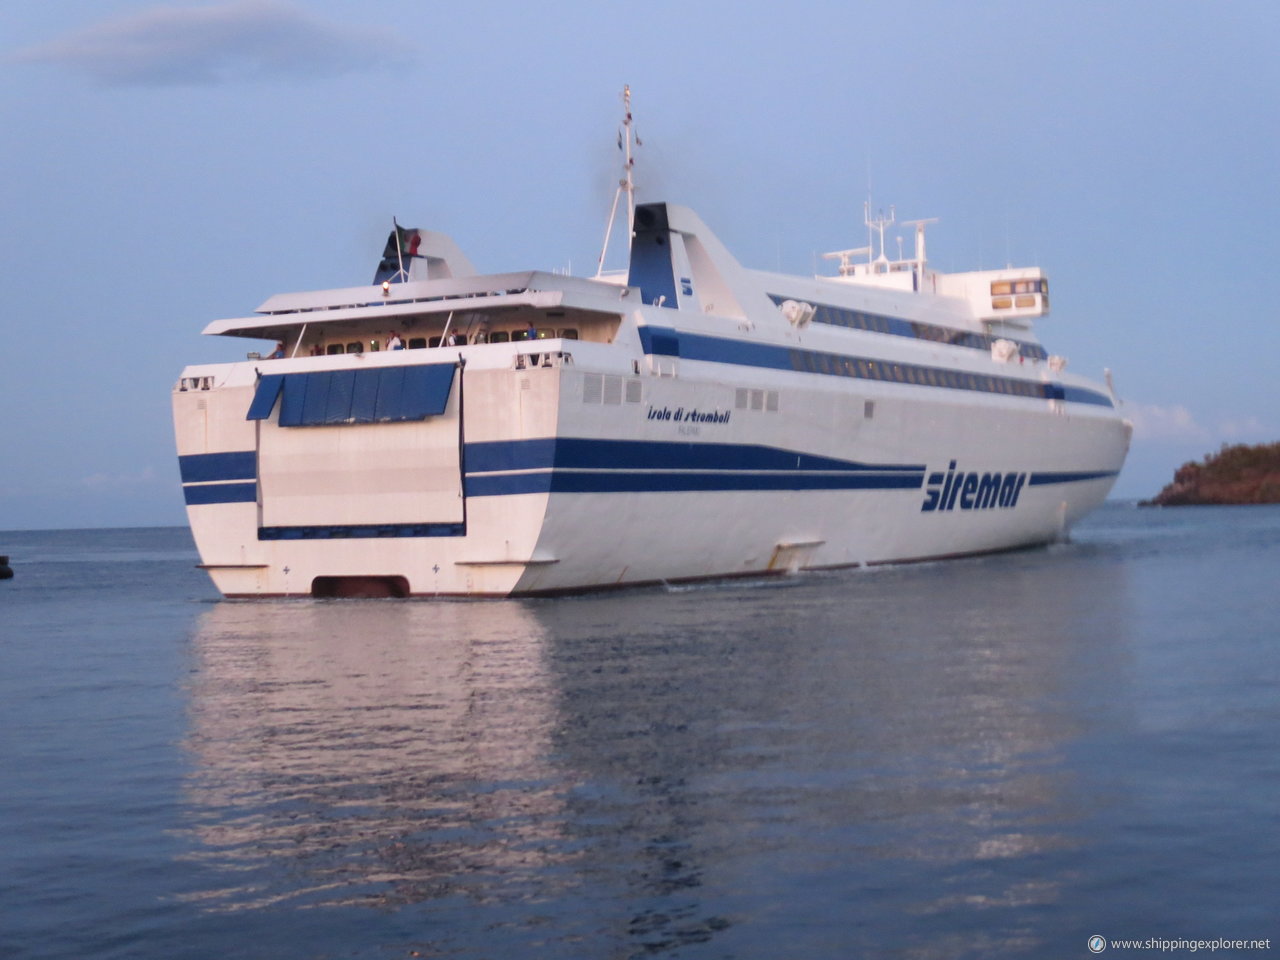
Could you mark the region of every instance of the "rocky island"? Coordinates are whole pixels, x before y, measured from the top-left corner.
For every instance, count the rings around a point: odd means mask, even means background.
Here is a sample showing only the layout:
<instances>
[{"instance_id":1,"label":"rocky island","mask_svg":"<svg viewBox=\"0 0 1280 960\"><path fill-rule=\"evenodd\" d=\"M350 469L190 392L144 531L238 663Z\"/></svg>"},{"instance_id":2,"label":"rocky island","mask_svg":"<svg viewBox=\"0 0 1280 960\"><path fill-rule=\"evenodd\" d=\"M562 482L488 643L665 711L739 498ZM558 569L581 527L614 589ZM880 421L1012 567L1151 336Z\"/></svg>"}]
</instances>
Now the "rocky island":
<instances>
[{"instance_id":1,"label":"rocky island","mask_svg":"<svg viewBox=\"0 0 1280 960\"><path fill-rule=\"evenodd\" d=\"M1201 461L1187 462L1176 471L1173 481L1167 485L1151 500L1142 501L1140 505L1149 506L1269 504L1280 503L1280 442L1260 445L1225 445L1215 454L1206 455Z\"/></svg>"}]
</instances>

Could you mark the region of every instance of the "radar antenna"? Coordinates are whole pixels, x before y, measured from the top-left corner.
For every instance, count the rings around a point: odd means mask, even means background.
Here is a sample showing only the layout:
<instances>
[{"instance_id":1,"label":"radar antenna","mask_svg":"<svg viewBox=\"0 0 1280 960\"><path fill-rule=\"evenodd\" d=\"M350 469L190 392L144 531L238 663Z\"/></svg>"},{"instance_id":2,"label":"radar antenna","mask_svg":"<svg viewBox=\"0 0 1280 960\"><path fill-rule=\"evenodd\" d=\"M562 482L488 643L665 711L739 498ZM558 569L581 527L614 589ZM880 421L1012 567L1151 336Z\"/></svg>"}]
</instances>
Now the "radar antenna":
<instances>
[{"instance_id":1,"label":"radar antenna","mask_svg":"<svg viewBox=\"0 0 1280 960\"><path fill-rule=\"evenodd\" d=\"M617 215L619 203L625 195L627 218L628 241L634 229L634 219L635 207L633 172L635 163L634 148L642 145L640 138L635 134L631 106L630 85L624 85L623 95L624 109L624 117L623 124L618 133L618 149L623 152L623 174L618 183L607 223L605 236L598 262L596 278L602 277L612 232Z\"/></svg>"},{"instance_id":2,"label":"radar antenna","mask_svg":"<svg viewBox=\"0 0 1280 960\"><path fill-rule=\"evenodd\" d=\"M929 225L939 222L939 218L927 218L902 222L902 227L915 227L915 259L922 268L927 264L925 238L925 228Z\"/></svg>"}]
</instances>

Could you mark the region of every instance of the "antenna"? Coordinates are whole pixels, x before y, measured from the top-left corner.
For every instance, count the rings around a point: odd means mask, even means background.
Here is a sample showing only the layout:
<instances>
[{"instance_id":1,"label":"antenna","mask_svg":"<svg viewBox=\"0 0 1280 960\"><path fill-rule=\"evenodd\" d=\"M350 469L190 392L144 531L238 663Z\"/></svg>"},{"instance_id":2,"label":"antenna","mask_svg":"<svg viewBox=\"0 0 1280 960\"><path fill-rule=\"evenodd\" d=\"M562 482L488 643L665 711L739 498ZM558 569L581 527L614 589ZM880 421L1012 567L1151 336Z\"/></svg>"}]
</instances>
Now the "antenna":
<instances>
[{"instance_id":1,"label":"antenna","mask_svg":"<svg viewBox=\"0 0 1280 960\"><path fill-rule=\"evenodd\" d=\"M901 226L908 227L915 226L915 259L922 268L927 263L925 239L925 229L927 225L939 222L939 218L927 218L915 220L904 221Z\"/></svg>"},{"instance_id":2,"label":"antenna","mask_svg":"<svg viewBox=\"0 0 1280 960\"><path fill-rule=\"evenodd\" d=\"M839 260L839 276L850 276L856 274L856 268L853 264L851 258L865 254L870 256L872 248L868 247L855 248L825 253L821 255L824 259Z\"/></svg>"},{"instance_id":3,"label":"antenna","mask_svg":"<svg viewBox=\"0 0 1280 960\"><path fill-rule=\"evenodd\" d=\"M870 217L870 198L864 204L864 221L868 228L869 244L872 240L872 230L878 231L879 237L879 248L880 254L877 259L888 262L885 252L884 235L885 228L892 225L896 218L896 210L891 204L888 217L881 210L876 218Z\"/></svg>"},{"instance_id":4,"label":"antenna","mask_svg":"<svg viewBox=\"0 0 1280 960\"><path fill-rule=\"evenodd\" d=\"M618 133L618 148L624 154L623 173L616 190L608 220L604 240L598 262L596 279L602 276L612 232L617 215L619 202L625 194L627 207L628 244L634 228L635 206L633 172L635 161L632 148L643 145L634 132L630 89L629 85L624 85L623 95L624 107L624 117L623 124Z\"/></svg>"}]
</instances>

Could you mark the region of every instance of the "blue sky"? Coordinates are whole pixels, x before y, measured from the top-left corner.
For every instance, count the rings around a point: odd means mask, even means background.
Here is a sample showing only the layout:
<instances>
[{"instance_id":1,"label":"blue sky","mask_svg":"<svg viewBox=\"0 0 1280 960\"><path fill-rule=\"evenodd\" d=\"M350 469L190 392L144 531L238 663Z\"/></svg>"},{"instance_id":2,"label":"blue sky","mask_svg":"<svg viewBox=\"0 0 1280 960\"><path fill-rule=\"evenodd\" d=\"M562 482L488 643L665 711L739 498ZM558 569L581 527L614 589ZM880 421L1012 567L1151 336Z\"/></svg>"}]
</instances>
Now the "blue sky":
<instances>
[{"instance_id":1,"label":"blue sky","mask_svg":"<svg viewBox=\"0 0 1280 960\"><path fill-rule=\"evenodd\" d=\"M1262 2L981 3L685 2L531 4L229 0L208 3L53 0L0 6L0 289L2 293L0 529L183 524L168 394L184 363L242 358L246 342L200 337L208 320L247 314L271 293L368 282L392 219L452 234L481 271L594 266L616 177L619 92L629 82L642 139L637 195L693 206L745 265L812 273L816 252L863 244L862 201L895 206L900 219L940 217L929 238L932 262L946 271L1035 262L1052 278L1054 313L1039 326L1046 347L1089 376L1110 367L1137 433L1115 496L1154 495L1179 464L1230 443L1280 440L1277 310L1270 284L1280 203L1275 97L1280 93L1279 6Z\"/></svg>"}]
</instances>

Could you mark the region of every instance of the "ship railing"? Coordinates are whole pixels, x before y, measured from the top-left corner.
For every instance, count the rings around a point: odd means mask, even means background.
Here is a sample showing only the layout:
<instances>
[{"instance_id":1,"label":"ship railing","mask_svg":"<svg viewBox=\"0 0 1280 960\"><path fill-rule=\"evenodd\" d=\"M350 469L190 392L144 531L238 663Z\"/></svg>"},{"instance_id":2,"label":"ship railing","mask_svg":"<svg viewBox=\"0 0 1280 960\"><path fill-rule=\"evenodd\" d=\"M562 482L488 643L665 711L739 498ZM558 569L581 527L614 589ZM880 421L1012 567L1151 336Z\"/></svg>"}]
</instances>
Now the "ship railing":
<instances>
[{"instance_id":1,"label":"ship railing","mask_svg":"<svg viewBox=\"0 0 1280 960\"><path fill-rule=\"evenodd\" d=\"M573 361L572 353L561 350L518 352L513 359L513 368L517 370L523 370L535 368L551 368L572 365Z\"/></svg>"}]
</instances>

